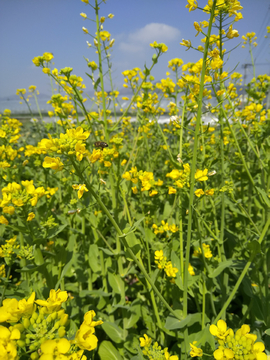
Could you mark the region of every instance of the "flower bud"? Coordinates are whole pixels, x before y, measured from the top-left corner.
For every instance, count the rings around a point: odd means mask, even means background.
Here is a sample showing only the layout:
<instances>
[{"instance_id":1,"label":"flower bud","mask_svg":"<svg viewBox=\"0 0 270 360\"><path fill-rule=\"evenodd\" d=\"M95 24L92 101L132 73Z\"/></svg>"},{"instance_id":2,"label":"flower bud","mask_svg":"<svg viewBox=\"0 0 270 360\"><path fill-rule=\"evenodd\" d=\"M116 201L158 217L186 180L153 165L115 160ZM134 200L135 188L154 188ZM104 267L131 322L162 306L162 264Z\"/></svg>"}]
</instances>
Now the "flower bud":
<instances>
[{"instance_id":1,"label":"flower bud","mask_svg":"<svg viewBox=\"0 0 270 360\"><path fill-rule=\"evenodd\" d=\"M57 321L54 326L55 329L58 329L60 326L60 321Z\"/></svg>"},{"instance_id":2,"label":"flower bud","mask_svg":"<svg viewBox=\"0 0 270 360\"><path fill-rule=\"evenodd\" d=\"M36 360L40 357L39 356L37 352L33 352L30 356L31 360Z\"/></svg>"},{"instance_id":3,"label":"flower bud","mask_svg":"<svg viewBox=\"0 0 270 360\"><path fill-rule=\"evenodd\" d=\"M24 318L23 321L23 325L25 329L28 329L29 325L30 327L30 322L28 318Z\"/></svg>"},{"instance_id":4,"label":"flower bud","mask_svg":"<svg viewBox=\"0 0 270 360\"><path fill-rule=\"evenodd\" d=\"M37 349L37 345L38 344L34 343L29 346L29 350L32 351Z\"/></svg>"},{"instance_id":5,"label":"flower bud","mask_svg":"<svg viewBox=\"0 0 270 360\"><path fill-rule=\"evenodd\" d=\"M35 311L32 315L31 319L36 320L37 320L38 316L38 315Z\"/></svg>"},{"instance_id":6,"label":"flower bud","mask_svg":"<svg viewBox=\"0 0 270 360\"><path fill-rule=\"evenodd\" d=\"M65 328L66 327L62 326L58 329L58 332L59 338L63 338L65 336L66 332Z\"/></svg>"},{"instance_id":7,"label":"flower bud","mask_svg":"<svg viewBox=\"0 0 270 360\"><path fill-rule=\"evenodd\" d=\"M61 317L60 321L60 325L65 326L67 324L68 318L68 314L65 314Z\"/></svg>"},{"instance_id":8,"label":"flower bud","mask_svg":"<svg viewBox=\"0 0 270 360\"><path fill-rule=\"evenodd\" d=\"M26 344L25 341L19 340L17 342L18 347L25 347Z\"/></svg>"},{"instance_id":9,"label":"flower bud","mask_svg":"<svg viewBox=\"0 0 270 360\"><path fill-rule=\"evenodd\" d=\"M57 317L57 312L53 312L51 315L52 320L55 320Z\"/></svg>"},{"instance_id":10,"label":"flower bud","mask_svg":"<svg viewBox=\"0 0 270 360\"><path fill-rule=\"evenodd\" d=\"M58 311L57 314L58 319L60 319L61 318L64 313L65 315L65 311L66 310L62 309Z\"/></svg>"}]
</instances>

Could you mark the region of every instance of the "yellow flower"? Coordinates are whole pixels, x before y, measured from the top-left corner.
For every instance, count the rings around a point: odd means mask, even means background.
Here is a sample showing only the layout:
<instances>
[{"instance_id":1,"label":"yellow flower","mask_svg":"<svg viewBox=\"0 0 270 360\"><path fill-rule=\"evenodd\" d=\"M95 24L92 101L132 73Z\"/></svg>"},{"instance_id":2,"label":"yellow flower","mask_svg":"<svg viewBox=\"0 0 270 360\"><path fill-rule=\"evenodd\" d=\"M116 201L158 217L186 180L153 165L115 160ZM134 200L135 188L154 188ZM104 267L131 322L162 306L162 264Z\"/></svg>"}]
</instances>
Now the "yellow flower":
<instances>
[{"instance_id":1,"label":"yellow flower","mask_svg":"<svg viewBox=\"0 0 270 360\"><path fill-rule=\"evenodd\" d=\"M70 343L67 339L63 338L59 340L47 340L42 343L40 349L41 347L42 354L40 358L38 359L42 360L55 359L53 358L62 359L68 358L67 357L63 355L65 354L69 351L70 347Z\"/></svg>"},{"instance_id":2,"label":"yellow flower","mask_svg":"<svg viewBox=\"0 0 270 360\"><path fill-rule=\"evenodd\" d=\"M164 270L165 270L167 276L172 277L176 277L176 273L178 272L178 269L172 266L172 264L170 260L165 266Z\"/></svg>"},{"instance_id":3,"label":"yellow flower","mask_svg":"<svg viewBox=\"0 0 270 360\"><path fill-rule=\"evenodd\" d=\"M16 329L10 331L9 329L5 327L0 325L0 343L1 359L5 360L6 359L10 360L14 360L18 358L17 355L16 342L13 340L19 340L21 336L20 331Z\"/></svg>"},{"instance_id":4,"label":"yellow flower","mask_svg":"<svg viewBox=\"0 0 270 360\"><path fill-rule=\"evenodd\" d=\"M31 221L35 218L35 214L32 212L28 214L27 221Z\"/></svg>"},{"instance_id":5,"label":"yellow flower","mask_svg":"<svg viewBox=\"0 0 270 360\"><path fill-rule=\"evenodd\" d=\"M186 40L182 39L182 43L181 41L180 45L188 47L187 48L187 50L190 49L191 45L191 41L190 40Z\"/></svg>"},{"instance_id":6,"label":"yellow flower","mask_svg":"<svg viewBox=\"0 0 270 360\"><path fill-rule=\"evenodd\" d=\"M140 337L140 346L143 347L149 347L152 341L151 337L150 339L146 334L144 334L144 338L142 337Z\"/></svg>"},{"instance_id":7,"label":"yellow flower","mask_svg":"<svg viewBox=\"0 0 270 360\"><path fill-rule=\"evenodd\" d=\"M149 194L150 197L154 196L158 194L158 191L156 190L152 190Z\"/></svg>"},{"instance_id":8,"label":"yellow flower","mask_svg":"<svg viewBox=\"0 0 270 360\"><path fill-rule=\"evenodd\" d=\"M63 169L64 165L61 161L59 157L55 158L47 157L45 157L43 164L42 164L44 168L50 168L57 171L61 171Z\"/></svg>"},{"instance_id":9,"label":"yellow flower","mask_svg":"<svg viewBox=\"0 0 270 360\"><path fill-rule=\"evenodd\" d=\"M7 219L2 215L0 217L0 224L8 225L9 223Z\"/></svg>"},{"instance_id":10,"label":"yellow flower","mask_svg":"<svg viewBox=\"0 0 270 360\"><path fill-rule=\"evenodd\" d=\"M264 352L265 348L265 346L262 342L258 342L253 345L253 353L256 357L257 360L267 360L267 356Z\"/></svg>"},{"instance_id":11,"label":"yellow flower","mask_svg":"<svg viewBox=\"0 0 270 360\"><path fill-rule=\"evenodd\" d=\"M46 74L49 74L50 72L50 68L45 67L41 70Z\"/></svg>"},{"instance_id":12,"label":"yellow flower","mask_svg":"<svg viewBox=\"0 0 270 360\"><path fill-rule=\"evenodd\" d=\"M100 33L100 37L102 41L110 41L110 38L111 34L107 31L101 31Z\"/></svg>"},{"instance_id":13,"label":"yellow flower","mask_svg":"<svg viewBox=\"0 0 270 360\"><path fill-rule=\"evenodd\" d=\"M163 250L159 250L155 251L155 260L156 260L160 261L163 260L163 256L164 258L163 254Z\"/></svg>"},{"instance_id":14,"label":"yellow flower","mask_svg":"<svg viewBox=\"0 0 270 360\"><path fill-rule=\"evenodd\" d=\"M78 198L80 199L83 195L84 191L88 192L89 190L87 189L85 184L81 184L79 185L72 185L72 188L76 190L78 190Z\"/></svg>"},{"instance_id":15,"label":"yellow flower","mask_svg":"<svg viewBox=\"0 0 270 360\"><path fill-rule=\"evenodd\" d=\"M214 191L216 190L213 189L209 189L211 190L207 190L206 189L205 194L209 196L213 196L214 195Z\"/></svg>"},{"instance_id":16,"label":"yellow flower","mask_svg":"<svg viewBox=\"0 0 270 360\"><path fill-rule=\"evenodd\" d=\"M9 323L18 322L21 318L22 317L30 317L32 314L34 308L35 292L33 292L27 301L25 298L19 301L15 299L10 298L3 301L3 305L0 309L0 323L5 322L11 322Z\"/></svg>"},{"instance_id":17,"label":"yellow flower","mask_svg":"<svg viewBox=\"0 0 270 360\"><path fill-rule=\"evenodd\" d=\"M195 191L195 195L198 197L202 197L200 196L204 195L204 191L202 189L198 189Z\"/></svg>"},{"instance_id":18,"label":"yellow flower","mask_svg":"<svg viewBox=\"0 0 270 360\"><path fill-rule=\"evenodd\" d=\"M159 50L159 51L163 53L167 51L168 49L168 47L163 43L158 43L155 41L152 43L150 43L150 46L154 48Z\"/></svg>"},{"instance_id":19,"label":"yellow flower","mask_svg":"<svg viewBox=\"0 0 270 360\"><path fill-rule=\"evenodd\" d=\"M95 312L91 310L91 311L87 312L84 317L84 321L77 332L75 338L75 342L79 347L81 349L90 351L96 348L98 340L96 336L94 335L95 329L94 327L103 323L102 321L96 321L98 322L93 321L93 317L95 316Z\"/></svg>"},{"instance_id":20,"label":"yellow flower","mask_svg":"<svg viewBox=\"0 0 270 360\"><path fill-rule=\"evenodd\" d=\"M137 194L138 192L138 191L137 187L132 187L132 190L133 194Z\"/></svg>"},{"instance_id":21,"label":"yellow flower","mask_svg":"<svg viewBox=\"0 0 270 360\"><path fill-rule=\"evenodd\" d=\"M222 340L224 340L229 333L229 330L227 330L227 325L225 321L224 320L220 320L217 322L217 326L215 325L211 325L209 330L212 335L217 337Z\"/></svg>"},{"instance_id":22,"label":"yellow flower","mask_svg":"<svg viewBox=\"0 0 270 360\"><path fill-rule=\"evenodd\" d=\"M82 29L84 32L84 33L88 34L88 29L84 27L82 27Z\"/></svg>"},{"instance_id":23,"label":"yellow flower","mask_svg":"<svg viewBox=\"0 0 270 360\"><path fill-rule=\"evenodd\" d=\"M208 180L207 173L208 175L208 169L204 169L203 171L201 170L197 170L195 174L195 179L198 181L204 181Z\"/></svg>"},{"instance_id":24,"label":"yellow flower","mask_svg":"<svg viewBox=\"0 0 270 360\"><path fill-rule=\"evenodd\" d=\"M187 0L188 4L187 3L186 8L189 8L189 12L192 11L196 10L198 6L198 4L197 0Z\"/></svg>"},{"instance_id":25,"label":"yellow flower","mask_svg":"<svg viewBox=\"0 0 270 360\"><path fill-rule=\"evenodd\" d=\"M84 13L80 13L80 17L81 15L85 20L87 17L88 16Z\"/></svg>"},{"instance_id":26,"label":"yellow flower","mask_svg":"<svg viewBox=\"0 0 270 360\"><path fill-rule=\"evenodd\" d=\"M3 208L3 213L6 213L10 215L13 215L15 211L15 208L12 206L8 206Z\"/></svg>"},{"instance_id":27,"label":"yellow flower","mask_svg":"<svg viewBox=\"0 0 270 360\"><path fill-rule=\"evenodd\" d=\"M191 351L190 353L191 357L201 357L203 356L203 352L202 349L196 347L195 345L197 342L198 341L193 341L192 345L190 342Z\"/></svg>"},{"instance_id":28,"label":"yellow flower","mask_svg":"<svg viewBox=\"0 0 270 360\"><path fill-rule=\"evenodd\" d=\"M239 35L238 31L237 30L233 30L233 25L230 25L229 30L226 35L229 39L231 39L235 37L238 37Z\"/></svg>"},{"instance_id":29,"label":"yellow flower","mask_svg":"<svg viewBox=\"0 0 270 360\"><path fill-rule=\"evenodd\" d=\"M190 263L189 262L188 271L191 276L194 276L195 274L194 269Z\"/></svg>"},{"instance_id":30,"label":"yellow flower","mask_svg":"<svg viewBox=\"0 0 270 360\"><path fill-rule=\"evenodd\" d=\"M215 351L213 354L215 359L217 360L221 360L226 359L226 360L233 359L234 357L234 352L230 349L227 348L223 349L220 348L216 350Z\"/></svg>"},{"instance_id":31,"label":"yellow flower","mask_svg":"<svg viewBox=\"0 0 270 360\"><path fill-rule=\"evenodd\" d=\"M66 301L68 297L67 291L61 291L59 288L56 292L53 288L52 290L50 290L49 298L45 301L46 300L36 300L36 303L41 306L46 307L48 312L50 313L60 310L62 303Z\"/></svg>"},{"instance_id":32,"label":"yellow flower","mask_svg":"<svg viewBox=\"0 0 270 360\"><path fill-rule=\"evenodd\" d=\"M168 195L169 194L175 194L177 191L175 188L171 187L169 187Z\"/></svg>"}]
</instances>

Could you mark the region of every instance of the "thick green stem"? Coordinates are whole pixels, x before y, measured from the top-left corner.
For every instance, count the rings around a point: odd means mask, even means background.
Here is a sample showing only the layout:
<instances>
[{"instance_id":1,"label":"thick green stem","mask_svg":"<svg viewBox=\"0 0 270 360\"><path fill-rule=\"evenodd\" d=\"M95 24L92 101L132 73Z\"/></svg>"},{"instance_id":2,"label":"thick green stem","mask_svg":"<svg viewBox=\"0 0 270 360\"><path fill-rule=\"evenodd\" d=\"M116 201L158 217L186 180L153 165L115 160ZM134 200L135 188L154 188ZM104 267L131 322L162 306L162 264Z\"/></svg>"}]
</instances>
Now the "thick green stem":
<instances>
[{"instance_id":1,"label":"thick green stem","mask_svg":"<svg viewBox=\"0 0 270 360\"><path fill-rule=\"evenodd\" d=\"M192 233L193 211L194 188L195 182L195 173L197 162L198 134L200 130L202 110L202 104L206 67L210 35L211 35L212 25L216 4L216 0L214 0L211 12L205 46L204 49L203 62L201 74L200 88L199 92L198 103L198 110L195 131L194 141L193 156L191 168L191 177L190 190L189 203L188 224L188 228L186 250L185 262L184 277L184 284L183 307L183 318L186 318L188 314L188 271L190 254L191 238ZM185 344L185 357L187 360L187 353L189 348L188 337L188 328L186 328L184 332Z\"/></svg>"}]
</instances>

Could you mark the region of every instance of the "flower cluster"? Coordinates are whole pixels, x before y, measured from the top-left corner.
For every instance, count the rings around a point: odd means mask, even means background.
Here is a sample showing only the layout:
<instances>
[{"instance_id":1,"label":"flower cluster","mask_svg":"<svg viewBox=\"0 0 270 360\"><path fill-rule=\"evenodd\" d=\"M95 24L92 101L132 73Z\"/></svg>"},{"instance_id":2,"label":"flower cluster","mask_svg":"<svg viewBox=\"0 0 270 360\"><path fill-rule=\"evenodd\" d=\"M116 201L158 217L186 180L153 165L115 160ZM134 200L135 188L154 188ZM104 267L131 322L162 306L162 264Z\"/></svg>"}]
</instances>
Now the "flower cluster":
<instances>
[{"instance_id":1,"label":"flower cluster","mask_svg":"<svg viewBox=\"0 0 270 360\"><path fill-rule=\"evenodd\" d=\"M32 207L36 206L38 200L45 195L49 198L50 196L54 195L58 188L47 188L47 190L43 187L34 188L33 180L21 181L21 185L15 182L10 183L5 187L2 188L2 193L3 197L0 201L0 206L5 214L13 215L16 209L19 211L19 209L27 205L31 205Z\"/></svg>"},{"instance_id":2,"label":"flower cluster","mask_svg":"<svg viewBox=\"0 0 270 360\"><path fill-rule=\"evenodd\" d=\"M4 241L7 243L3 245L1 245L0 250L0 257L4 258L6 264L11 265L14 261L16 257L19 257L18 252L18 248L19 250L20 246L16 240L17 240L17 236L13 236L11 239Z\"/></svg>"},{"instance_id":3,"label":"flower cluster","mask_svg":"<svg viewBox=\"0 0 270 360\"><path fill-rule=\"evenodd\" d=\"M178 360L178 356L176 355L170 355L167 348L162 349L161 346L160 347L156 341L152 346L152 339L147 336L148 335L144 334L144 337L140 337L140 346L143 347L143 354L150 360Z\"/></svg>"},{"instance_id":4,"label":"flower cluster","mask_svg":"<svg viewBox=\"0 0 270 360\"><path fill-rule=\"evenodd\" d=\"M159 269L164 269L165 272L168 277L170 277L175 278L178 271L179 270L175 267L173 267L171 261L167 261L167 259L163 254L163 250L158 250L160 251L155 251L155 262L157 265Z\"/></svg>"},{"instance_id":5,"label":"flower cluster","mask_svg":"<svg viewBox=\"0 0 270 360\"><path fill-rule=\"evenodd\" d=\"M204 243L202 244L204 257L208 259L212 257L213 256L210 248L210 245L208 245ZM202 250L199 246L199 248L193 252L193 256L198 257L200 257L202 254Z\"/></svg>"},{"instance_id":6,"label":"flower cluster","mask_svg":"<svg viewBox=\"0 0 270 360\"><path fill-rule=\"evenodd\" d=\"M74 129L67 129L65 134L61 133L59 138L53 139L49 133L49 139L42 139L38 144L39 149L46 153L53 154L62 154L67 156L71 156L75 155L77 160L80 161L89 153L86 149L86 144L83 142L90 136L90 131L84 131L81 126ZM64 165L61 161L59 157L53 158L49 157L45 157L43 164L43 167L47 168L51 168L57 171L62 170Z\"/></svg>"},{"instance_id":7,"label":"flower cluster","mask_svg":"<svg viewBox=\"0 0 270 360\"><path fill-rule=\"evenodd\" d=\"M162 219L160 227L155 224L152 225L153 230L154 228L154 232L157 236L157 234L162 234L166 232L170 232L174 233L178 231L180 229L174 224L170 225L163 220Z\"/></svg>"},{"instance_id":8,"label":"flower cluster","mask_svg":"<svg viewBox=\"0 0 270 360\"><path fill-rule=\"evenodd\" d=\"M167 175L165 176L170 178L175 182L172 184L181 189L182 188L185 186L189 187L190 175L190 167L188 163L187 164L183 164L183 170L174 169L169 173L165 174ZM176 189L173 187L169 187L169 194L172 193L176 193Z\"/></svg>"},{"instance_id":9,"label":"flower cluster","mask_svg":"<svg viewBox=\"0 0 270 360\"><path fill-rule=\"evenodd\" d=\"M152 172L142 171L143 170L138 171L136 167L131 167L133 168L129 171L125 172L122 176L125 180L131 181L132 183L137 184L139 179L141 183L140 189L143 193L143 191L148 191L152 189L149 193L150 198L151 197L157 194L158 194L157 186L161 186L163 185L163 181L159 179L158 181L155 180ZM136 187L132 187L132 190L134 194L138 194L138 187L134 186Z\"/></svg>"},{"instance_id":10,"label":"flower cluster","mask_svg":"<svg viewBox=\"0 0 270 360\"><path fill-rule=\"evenodd\" d=\"M22 125L22 123L16 119L10 118L11 112L11 111L7 109L3 111L3 116L1 117L0 130L0 137L4 142L6 146L6 151L2 148L1 154L2 154L3 150L6 154L7 153L13 149L7 144L12 144L12 143L16 144L21 136L19 133L20 133ZM16 152L16 155L11 157L15 158L14 157L18 154ZM4 157L1 155L2 159Z\"/></svg>"},{"instance_id":11,"label":"flower cluster","mask_svg":"<svg viewBox=\"0 0 270 360\"><path fill-rule=\"evenodd\" d=\"M56 290L51 290L48 300L36 300L34 291L27 300L23 299L19 301L15 299L4 299L3 305L0 309L0 323L8 323L12 325L8 326L0 325L0 352L3 359L16 360L23 354L27 352L32 360L39 359L43 360L60 358L64 360L87 359L83 354L85 350L91 351L97 347L98 340L94 334L95 330L95 326L102 324L102 321L92 321L96 313L92 310L86 313L84 317L84 321L77 332L74 340L69 340L66 338L69 321L68 316L61 307L63 303L67 301L68 295L66 291Z\"/></svg>"},{"instance_id":12,"label":"flower cluster","mask_svg":"<svg viewBox=\"0 0 270 360\"><path fill-rule=\"evenodd\" d=\"M230 359L237 359L241 360L248 359L252 359L267 360L267 356L264 351L266 346L261 342L256 342L257 338L257 335L249 333L250 329L249 325L244 325L234 333L233 329L227 328L227 323L223 320L218 320L217 325L210 325L210 332L216 339L219 345L218 349L213 353L215 360Z\"/></svg>"}]
</instances>

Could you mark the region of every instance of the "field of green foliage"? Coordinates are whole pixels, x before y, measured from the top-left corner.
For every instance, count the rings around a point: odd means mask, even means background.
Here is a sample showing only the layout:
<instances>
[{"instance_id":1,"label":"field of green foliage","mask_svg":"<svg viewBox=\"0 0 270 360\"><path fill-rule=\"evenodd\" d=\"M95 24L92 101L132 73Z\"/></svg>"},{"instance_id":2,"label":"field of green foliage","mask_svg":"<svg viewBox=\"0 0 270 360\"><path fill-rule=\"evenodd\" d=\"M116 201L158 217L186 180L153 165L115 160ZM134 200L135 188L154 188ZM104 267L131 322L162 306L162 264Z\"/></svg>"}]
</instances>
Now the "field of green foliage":
<instances>
[{"instance_id":1,"label":"field of green foliage","mask_svg":"<svg viewBox=\"0 0 270 360\"><path fill-rule=\"evenodd\" d=\"M88 60L89 72L86 76L87 87L94 88L95 96L87 100L83 79L73 73L72 68L53 69L53 54L46 53L33 59L33 63L54 82L61 91L51 97L49 116L58 120L46 123L42 119L42 114L26 128L6 109L0 117L0 168L1 182L0 205L0 360L84 360L88 359L115 360L181 360L193 357L221 360L266 360L270 349L270 295L269 288L270 254L270 110L266 109L265 100L270 84L270 76L263 75L253 78L246 88L244 97L239 97L238 90L242 83L242 76L239 72L226 73L224 45L229 49L230 39L239 36L236 22L242 18L240 2L236 0L209 0L204 9L200 9L196 0L188 0L185 11L204 11L205 21L193 24L203 42L196 50L190 40L182 40L181 45L192 51L201 52L201 59L195 63L185 63L179 58L171 59L168 64L170 76L160 80L153 77L150 72L167 48L163 43L152 42L153 54L151 67L123 70L124 87L132 91L132 98L124 98L129 104L120 114L119 92L113 89L105 91L104 76L111 76L110 52L114 44L111 34L105 30L107 21L112 21L113 15L103 16L106 11L105 1L81 0L89 5L88 16L82 12L81 17L97 22L92 34L97 58ZM18 89L17 93L24 102L31 95L38 101L37 87L33 85L28 89ZM242 40L249 46L252 63L252 51L256 38L255 33L248 33ZM214 124L203 124L202 116L214 116L218 121ZM158 119L166 112L170 121L162 126ZM168 109L160 107L162 99L168 99ZM89 102L95 103L96 111L88 111ZM92 33L86 27L84 33Z\"/></svg>"}]
</instances>

